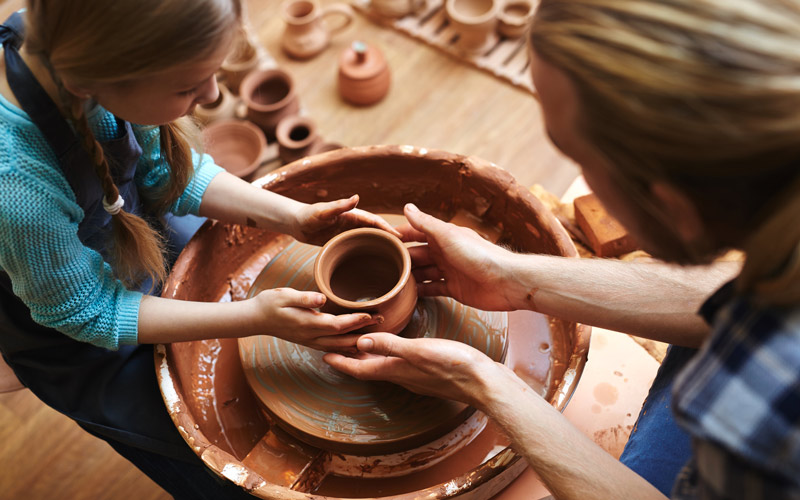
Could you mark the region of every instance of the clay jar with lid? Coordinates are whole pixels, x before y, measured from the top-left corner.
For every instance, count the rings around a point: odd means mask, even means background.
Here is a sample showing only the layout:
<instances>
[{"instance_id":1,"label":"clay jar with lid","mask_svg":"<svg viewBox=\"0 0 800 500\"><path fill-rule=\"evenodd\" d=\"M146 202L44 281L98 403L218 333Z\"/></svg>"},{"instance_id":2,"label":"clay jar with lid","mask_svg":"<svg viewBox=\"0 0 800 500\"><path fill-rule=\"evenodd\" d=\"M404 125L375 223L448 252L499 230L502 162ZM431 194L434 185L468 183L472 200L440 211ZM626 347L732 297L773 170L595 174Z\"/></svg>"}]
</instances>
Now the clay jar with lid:
<instances>
[{"instance_id":1,"label":"clay jar with lid","mask_svg":"<svg viewBox=\"0 0 800 500\"><path fill-rule=\"evenodd\" d=\"M354 13L350 6L342 3L335 3L322 8L316 0L288 0L282 5L283 16L286 26L281 41L282 48L289 56L298 59L309 59L322 51L329 45L331 37L343 30L352 23ZM338 25L328 25L326 21L334 15L338 16L341 20Z\"/></svg>"},{"instance_id":2,"label":"clay jar with lid","mask_svg":"<svg viewBox=\"0 0 800 500\"><path fill-rule=\"evenodd\" d=\"M242 82L240 89L240 95L243 107L247 107L243 113L247 119L258 125L264 132L269 141L274 141L277 124L285 117L297 114L299 110L299 104L294 89L294 84L290 75L281 69L270 69L268 70L257 70L248 74Z\"/></svg>"},{"instance_id":3,"label":"clay jar with lid","mask_svg":"<svg viewBox=\"0 0 800 500\"><path fill-rule=\"evenodd\" d=\"M214 160L218 164L234 175L247 180L266 158L267 154L267 146L266 139L262 131L256 126L248 121L233 119L215 121L203 131L203 141L205 150Z\"/></svg>"},{"instance_id":4,"label":"clay jar with lid","mask_svg":"<svg viewBox=\"0 0 800 500\"><path fill-rule=\"evenodd\" d=\"M499 0L446 0L445 8L448 19L459 36L454 47L465 53L478 55L488 52L497 41L496 27L499 8Z\"/></svg>"},{"instance_id":5,"label":"clay jar with lid","mask_svg":"<svg viewBox=\"0 0 800 500\"><path fill-rule=\"evenodd\" d=\"M349 48L342 52L339 61L339 67L338 86L340 94L345 101L355 105L370 105L378 102L384 98L389 90L391 79L388 65L381 51L376 47L357 40Z\"/></svg>"},{"instance_id":6,"label":"clay jar with lid","mask_svg":"<svg viewBox=\"0 0 800 500\"><path fill-rule=\"evenodd\" d=\"M360 228L343 232L327 242L317 256L314 267L314 277L317 288L328 298L321 311L337 314L360 312L383 315L383 323L366 327L357 332L384 331L394 333L400 333L409 322L413 314L417 300L416 282L411 272L411 262L408 250L398 238L383 230L372 228Z\"/></svg>"},{"instance_id":7,"label":"clay jar with lid","mask_svg":"<svg viewBox=\"0 0 800 500\"><path fill-rule=\"evenodd\" d=\"M296 160L316 153L322 146L321 139L317 132L316 126L312 120L306 117L296 115L283 118L278 125L276 131L276 137L279 148L279 154L281 161L285 164L290 163Z\"/></svg>"},{"instance_id":8,"label":"clay jar with lid","mask_svg":"<svg viewBox=\"0 0 800 500\"><path fill-rule=\"evenodd\" d=\"M498 16L498 31L504 36L511 39L523 36L532 17L534 12L534 4L532 0L508 0L499 11Z\"/></svg>"},{"instance_id":9,"label":"clay jar with lid","mask_svg":"<svg viewBox=\"0 0 800 500\"><path fill-rule=\"evenodd\" d=\"M218 82L219 93L218 98L213 102L196 106L193 114L200 124L206 125L222 119L231 119L236 117L238 101L240 100L230 92L226 85Z\"/></svg>"}]
</instances>

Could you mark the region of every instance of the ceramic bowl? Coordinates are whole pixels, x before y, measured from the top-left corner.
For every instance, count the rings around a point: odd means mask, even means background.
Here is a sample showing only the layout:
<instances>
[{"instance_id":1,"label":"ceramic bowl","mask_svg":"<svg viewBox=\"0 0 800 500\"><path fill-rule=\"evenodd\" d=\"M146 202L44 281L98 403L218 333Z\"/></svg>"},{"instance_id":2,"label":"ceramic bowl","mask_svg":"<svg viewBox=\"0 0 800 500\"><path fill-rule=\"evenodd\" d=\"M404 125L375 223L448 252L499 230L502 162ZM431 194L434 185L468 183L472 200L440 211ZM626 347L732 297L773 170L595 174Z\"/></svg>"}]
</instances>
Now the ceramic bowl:
<instances>
[{"instance_id":1,"label":"ceramic bowl","mask_svg":"<svg viewBox=\"0 0 800 500\"><path fill-rule=\"evenodd\" d=\"M265 158L267 146L265 135L256 125L244 120L228 119L214 122L203 131L203 139L205 150L218 164L234 175L246 179L256 170Z\"/></svg>"}]
</instances>

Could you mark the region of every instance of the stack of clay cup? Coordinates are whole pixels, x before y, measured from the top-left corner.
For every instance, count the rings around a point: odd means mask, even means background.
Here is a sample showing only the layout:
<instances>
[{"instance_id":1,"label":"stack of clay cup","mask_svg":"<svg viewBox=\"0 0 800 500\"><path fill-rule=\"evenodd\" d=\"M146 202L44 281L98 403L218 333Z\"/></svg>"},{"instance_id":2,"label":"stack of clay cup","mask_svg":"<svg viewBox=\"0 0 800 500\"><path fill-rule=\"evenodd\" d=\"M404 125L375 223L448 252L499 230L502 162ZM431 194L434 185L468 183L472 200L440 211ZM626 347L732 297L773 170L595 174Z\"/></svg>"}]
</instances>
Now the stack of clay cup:
<instances>
[{"instance_id":1,"label":"stack of clay cup","mask_svg":"<svg viewBox=\"0 0 800 500\"><path fill-rule=\"evenodd\" d=\"M484 55L498 43L498 35L504 39L515 39L523 36L535 10L537 0L445 0L445 10L449 21L459 36L455 43L455 47L466 54L477 55Z\"/></svg>"},{"instance_id":2,"label":"stack of clay cup","mask_svg":"<svg viewBox=\"0 0 800 500\"><path fill-rule=\"evenodd\" d=\"M323 144L311 119L299 116L300 108L292 78L286 71L278 68L247 28L243 28L238 34L234 47L224 62L218 75L219 96L215 102L197 106L194 112L195 119L204 126L203 137L205 152L211 155L217 163L230 172L246 180L251 180L267 167L279 159L285 164L308 155L342 147L336 144ZM271 153L273 144L277 144L278 154Z\"/></svg>"}]
</instances>

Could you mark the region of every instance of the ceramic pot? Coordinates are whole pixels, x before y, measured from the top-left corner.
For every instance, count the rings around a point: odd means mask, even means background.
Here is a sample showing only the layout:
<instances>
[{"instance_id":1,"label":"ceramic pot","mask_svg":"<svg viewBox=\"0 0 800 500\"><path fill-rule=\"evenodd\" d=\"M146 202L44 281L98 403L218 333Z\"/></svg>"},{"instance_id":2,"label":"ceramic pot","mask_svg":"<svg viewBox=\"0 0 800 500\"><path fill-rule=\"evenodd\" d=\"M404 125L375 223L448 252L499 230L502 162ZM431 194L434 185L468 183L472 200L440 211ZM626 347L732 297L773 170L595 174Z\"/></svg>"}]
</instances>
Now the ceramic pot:
<instances>
[{"instance_id":1,"label":"ceramic pot","mask_svg":"<svg viewBox=\"0 0 800 500\"><path fill-rule=\"evenodd\" d=\"M418 12L425 8L426 4L426 0L370 0L370 7L373 11L381 16L389 18L400 18L410 14Z\"/></svg>"},{"instance_id":2,"label":"ceramic pot","mask_svg":"<svg viewBox=\"0 0 800 500\"><path fill-rule=\"evenodd\" d=\"M317 133L316 125L309 118L296 115L283 118L278 125L276 131L276 137L278 144L280 160L285 164L290 163L296 160L316 153L322 146L321 138Z\"/></svg>"},{"instance_id":3,"label":"ceramic pot","mask_svg":"<svg viewBox=\"0 0 800 500\"><path fill-rule=\"evenodd\" d=\"M497 40L496 30L499 7L498 0L446 0L445 9L448 17L454 29L459 35L455 45L460 51L471 54L483 54L492 48Z\"/></svg>"},{"instance_id":4,"label":"ceramic pot","mask_svg":"<svg viewBox=\"0 0 800 500\"><path fill-rule=\"evenodd\" d=\"M342 52L339 61L338 86L340 94L345 101L357 105L370 105L382 100L388 92L391 80L389 68L384 56L377 47L368 45L357 40L349 48Z\"/></svg>"},{"instance_id":5,"label":"ceramic pot","mask_svg":"<svg viewBox=\"0 0 800 500\"><path fill-rule=\"evenodd\" d=\"M266 138L261 130L253 124L243 120L229 119L214 122L203 131L203 139L205 150L217 163L231 173L247 180L250 176L266 158L267 150Z\"/></svg>"},{"instance_id":6,"label":"ceramic pot","mask_svg":"<svg viewBox=\"0 0 800 500\"><path fill-rule=\"evenodd\" d=\"M241 29L237 32L232 51L223 62L220 72L225 83L228 88L233 94L238 95L240 85L246 75L257 68L260 64L260 60L256 43L245 29Z\"/></svg>"},{"instance_id":7,"label":"ceramic pot","mask_svg":"<svg viewBox=\"0 0 800 500\"><path fill-rule=\"evenodd\" d=\"M322 8L317 0L289 0L283 4L283 17L286 25L281 42L282 49L291 57L298 59L309 59L322 51L329 45L331 36L343 30L352 23L354 12L348 5L341 3L332 4ZM337 14L341 21L338 25L328 25L326 19Z\"/></svg>"},{"instance_id":8,"label":"ceramic pot","mask_svg":"<svg viewBox=\"0 0 800 500\"><path fill-rule=\"evenodd\" d=\"M240 90L242 101L243 113L247 119L258 125L264 132L269 141L274 141L276 128L281 119L299 113L299 104L294 89L294 84L290 75L283 70L275 69L268 70L257 70L248 74L242 82Z\"/></svg>"},{"instance_id":9,"label":"ceramic pot","mask_svg":"<svg viewBox=\"0 0 800 500\"><path fill-rule=\"evenodd\" d=\"M497 28L499 33L508 38L518 38L523 36L533 15L535 8L532 0L508 0L499 11L498 16L498 24Z\"/></svg>"},{"instance_id":10,"label":"ceramic pot","mask_svg":"<svg viewBox=\"0 0 800 500\"><path fill-rule=\"evenodd\" d=\"M235 118L236 116L239 99L233 95L226 85L218 83L219 92L219 96L214 102L197 106L193 113L198 122L204 125L208 125L216 121Z\"/></svg>"},{"instance_id":11,"label":"ceramic pot","mask_svg":"<svg viewBox=\"0 0 800 500\"><path fill-rule=\"evenodd\" d=\"M402 331L411 319L417 300L416 282L411 272L411 262L408 250L398 238L383 230L372 228L360 228L343 232L328 241L317 256L314 267L314 280L319 290L328 298L321 310L334 314L366 312L383 315L385 322L359 330L365 332L384 331L395 333Z\"/></svg>"}]
</instances>

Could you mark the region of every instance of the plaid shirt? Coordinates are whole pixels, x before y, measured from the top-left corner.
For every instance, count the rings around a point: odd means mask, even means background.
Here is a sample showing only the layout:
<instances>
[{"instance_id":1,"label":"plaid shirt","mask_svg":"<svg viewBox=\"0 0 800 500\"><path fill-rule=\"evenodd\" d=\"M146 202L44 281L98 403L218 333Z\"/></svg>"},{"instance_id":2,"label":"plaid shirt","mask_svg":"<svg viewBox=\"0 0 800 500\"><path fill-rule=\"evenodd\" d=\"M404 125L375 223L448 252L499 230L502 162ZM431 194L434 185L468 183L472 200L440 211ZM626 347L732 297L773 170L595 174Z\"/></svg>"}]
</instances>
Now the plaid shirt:
<instances>
[{"instance_id":1,"label":"plaid shirt","mask_svg":"<svg viewBox=\"0 0 800 500\"><path fill-rule=\"evenodd\" d=\"M700 313L713 328L710 338L679 376L674 387L673 404L678 421L693 437L694 456L677 477L672 493L674 499L730 499L767 500L800 499L800 307L783 309L756 306L745 297L735 295L732 281L714 294L701 308Z\"/></svg>"}]
</instances>

